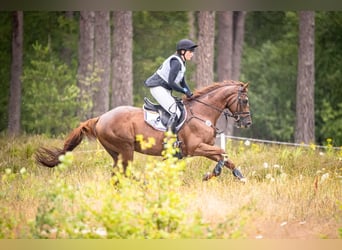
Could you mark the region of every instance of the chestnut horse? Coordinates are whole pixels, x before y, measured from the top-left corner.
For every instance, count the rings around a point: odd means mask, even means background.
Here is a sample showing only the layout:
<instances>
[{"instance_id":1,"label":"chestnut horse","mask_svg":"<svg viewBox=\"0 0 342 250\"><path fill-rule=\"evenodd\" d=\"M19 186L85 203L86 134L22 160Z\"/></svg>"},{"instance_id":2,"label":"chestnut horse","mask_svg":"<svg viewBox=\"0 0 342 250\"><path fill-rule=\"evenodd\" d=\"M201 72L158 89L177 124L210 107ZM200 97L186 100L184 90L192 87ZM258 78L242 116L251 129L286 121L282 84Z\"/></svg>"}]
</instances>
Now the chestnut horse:
<instances>
[{"instance_id":1,"label":"chestnut horse","mask_svg":"<svg viewBox=\"0 0 342 250\"><path fill-rule=\"evenodd\" d=\"M224 166L232 170L234 176L241 180L245 179L230 159L226 159L224 150L214 145L217 132L216 123L221 113L235 118L236 127L249 127L252 123L249 107L248 98L248 84L236 81L226 81L218 83L214 83L195 92L193 96L189 98L183 97L183 103L187 112L187 117L182 127L178 133L178 140L182 142L180 146L180 150L183 156L203 156L217 162L217 164L212 172L205 175L203 180L208 180L214 176L219 176ZM144 112L142 108L127 106L119 106L105 113L98 117L90 119L82 123L70 133L66 140L62 149L51 149L43 148L39 149L36 155L36 160L44 166L52 168L60 163L58 159L60 155L72 150L80 144L84 136L91 138L97 138L98 140L113 159L115 168L118 162L119 156L121 156L124 172L129 161L133 161L133 157L134 151L150 155L160 156L164 148L163 140L166 132L159 131L153 128L144 121ZM145 138L154 137L156 144L148 149L142 149L139 142L135 139L137 135L141 135Z\"/></svg>"}]
</instances>

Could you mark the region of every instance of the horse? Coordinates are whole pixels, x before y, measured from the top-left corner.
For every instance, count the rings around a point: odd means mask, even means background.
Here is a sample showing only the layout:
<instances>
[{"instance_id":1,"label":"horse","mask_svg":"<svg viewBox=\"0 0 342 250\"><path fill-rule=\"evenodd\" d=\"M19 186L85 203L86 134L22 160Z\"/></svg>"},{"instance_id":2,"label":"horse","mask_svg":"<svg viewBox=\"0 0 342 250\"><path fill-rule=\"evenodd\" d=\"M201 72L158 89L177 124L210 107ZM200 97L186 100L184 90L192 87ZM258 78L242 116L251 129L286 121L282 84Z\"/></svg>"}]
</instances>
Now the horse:
<instances>
[{"instance_id":1,"label":"horse","mask_svg":"<svg viewBox=\"0 0 342 250\"><path fill-rule=\"evenodd\" d=\"M210 174L210 171L204 175L203 180L206 181L215 176L219 176L224 166L232 171L233 174L238 180L245 181L245 178L230 159L228 159L223 149L214 145L216 135L219 131L216 125L218 119L222 113L227 117L234 117L236 127L249 127L252 123L248 99L248 83L230 80L229 81L215 82L198 90L190 97L183 96L181 100L187 113L184 124L178 132L177 137L180 142L179 150L184 157L204 156L218 163ZM84 137L90 138L96 138L113 159L113 169L117 166L120 157L122 163L124 174L129 162L133 162L134 152L139 152L147 155L160 156L164 148L164 142L165 132L160 131L155 129L145 121L143 108L128 106L118 106L97 117L92 118L80 123L78 127L71 131L65 140L63 148L57 148L51 149L44 147L39 148L36 153L36 161L40 164L47 167L52 168L56 166L60 163L59 156L71 151L79 145ZM141 147L137 139L137 135L141 135L145 138L155 138L155 143L152 147L146 148Z\"/></svg>"}]
</instances>

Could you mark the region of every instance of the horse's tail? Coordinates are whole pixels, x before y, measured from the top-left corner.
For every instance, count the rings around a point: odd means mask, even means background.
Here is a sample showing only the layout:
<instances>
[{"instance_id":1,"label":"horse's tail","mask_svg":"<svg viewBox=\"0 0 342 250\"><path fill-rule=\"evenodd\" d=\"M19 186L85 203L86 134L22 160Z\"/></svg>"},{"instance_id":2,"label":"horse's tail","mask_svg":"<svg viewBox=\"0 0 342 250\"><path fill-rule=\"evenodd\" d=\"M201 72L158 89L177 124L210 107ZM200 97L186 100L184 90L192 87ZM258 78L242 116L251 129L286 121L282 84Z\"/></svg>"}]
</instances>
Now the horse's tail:
<instances>
[{"instance_id":1,"label":"horse's tail","mask_svg":"<svg viewBox=\"0 0 342 250\"><path fill-rule=\"evenodd\" d=\"M71 151L79 145L85 136L89 138L96 138L95 126L99 118L100 117L96 117L81 123L79 127L75 128L69 135L66 139L64 145L63 149L58 148L50 149L43 147L38 150L36 154L36 161L40 164L47 167L52 168L60 163L59 156L64 155L67 151Z\"/></svg>"}]
</instances>

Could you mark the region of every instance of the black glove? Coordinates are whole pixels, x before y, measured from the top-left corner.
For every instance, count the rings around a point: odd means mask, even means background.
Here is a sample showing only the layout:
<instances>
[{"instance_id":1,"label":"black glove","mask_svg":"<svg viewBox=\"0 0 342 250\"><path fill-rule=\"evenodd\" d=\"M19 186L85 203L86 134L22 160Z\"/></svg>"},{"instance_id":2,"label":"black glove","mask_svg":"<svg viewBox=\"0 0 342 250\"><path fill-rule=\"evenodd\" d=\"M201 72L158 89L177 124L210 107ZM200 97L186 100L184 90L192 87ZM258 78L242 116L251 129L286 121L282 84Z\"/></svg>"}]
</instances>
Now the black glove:
<instances>
[{"instance_id":1,"label":"black glove","mask_svg":"<svg viewBox=\"0 0 342 250\"><path fill-rule=\"evenodd\" d=\"M189 89L184 88L185 94L189 99L193 94Z\"/></svg>"}]
</instances>

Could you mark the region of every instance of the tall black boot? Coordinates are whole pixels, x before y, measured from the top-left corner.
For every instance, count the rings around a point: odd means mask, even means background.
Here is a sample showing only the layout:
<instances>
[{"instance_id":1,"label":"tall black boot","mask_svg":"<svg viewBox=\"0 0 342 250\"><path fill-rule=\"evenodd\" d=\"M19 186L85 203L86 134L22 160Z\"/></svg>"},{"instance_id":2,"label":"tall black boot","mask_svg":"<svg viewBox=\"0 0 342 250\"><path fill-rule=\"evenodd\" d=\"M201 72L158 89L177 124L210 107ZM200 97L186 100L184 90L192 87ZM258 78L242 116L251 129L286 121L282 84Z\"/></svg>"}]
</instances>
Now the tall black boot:
<instances>
[{"instance_id":1,"label":"tall black boot","mask_svg":"<svg viewBox=\"0 0 342 250\"><path fill-rule=\"evenodd\" d=\"M171 114L171 115L168 122L167 127L167 128L170 132L171 129L172 133L176 134L174 133L176 133L175 129L176 125L176 119L177 115L174 113L175 114Z\"/></svg>"}]
</instances>

